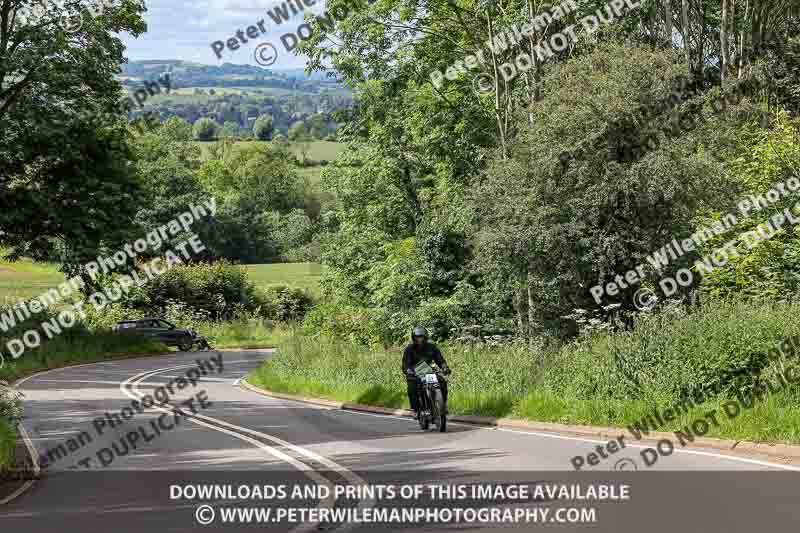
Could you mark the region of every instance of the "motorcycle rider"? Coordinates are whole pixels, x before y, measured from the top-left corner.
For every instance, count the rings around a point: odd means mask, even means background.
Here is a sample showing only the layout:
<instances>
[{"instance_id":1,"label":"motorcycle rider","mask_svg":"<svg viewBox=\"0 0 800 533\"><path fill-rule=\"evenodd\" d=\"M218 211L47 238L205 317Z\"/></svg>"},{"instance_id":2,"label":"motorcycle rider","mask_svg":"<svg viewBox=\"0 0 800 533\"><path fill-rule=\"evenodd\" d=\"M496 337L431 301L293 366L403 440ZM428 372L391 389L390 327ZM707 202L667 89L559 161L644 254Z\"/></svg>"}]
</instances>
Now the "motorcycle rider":
<instances>
[{"instance_id":1,"label":"motorcycle rider","mask_svg":"<svg viewBox=\"0 0 800 533\"><path fill-rule=\"evenodd\" d=\"M419 409L417 393L417 379L414 368L419 362L424 361L430 365L434 361L443 373L449 375L451 372L439 349L435 344L428 342L428 331L423 327L414 327L411 336L412 343L406 346L403 353L403 371L407 381L407 391L410 405L415 414L414 419L419 418ZM445 380L440 380L440 386L444 402L446 407L448 391Z\"/></svg>"}]
</instances>

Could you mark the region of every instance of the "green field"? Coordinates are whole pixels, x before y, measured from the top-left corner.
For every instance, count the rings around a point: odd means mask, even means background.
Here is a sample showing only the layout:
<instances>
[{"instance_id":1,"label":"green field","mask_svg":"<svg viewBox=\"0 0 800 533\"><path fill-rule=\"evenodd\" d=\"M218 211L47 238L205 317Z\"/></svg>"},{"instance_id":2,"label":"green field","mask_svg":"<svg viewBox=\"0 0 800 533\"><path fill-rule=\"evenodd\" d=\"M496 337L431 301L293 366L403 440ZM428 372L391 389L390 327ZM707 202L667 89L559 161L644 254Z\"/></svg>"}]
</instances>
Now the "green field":
<instances>
[{"instance_id":1,"label":"green field","mask_svg":"<svg viewBox=\"0 0 800 533\"><path fill-rule=\"evenodd\" d=\"M307 151L308 158L315 163L325 160L330 162L336 159L345 149L345 145L342 142L322 141L313 141L309 143ZM215 145L218 141L211 141L207 142L201 141L190 141L201 148L203 158L207 158L211 147ZM301 149L295 142L290 145L291 150L300 160L301 156ZM252 143L267 143L271 141L241 141L237 144Z\"/></svg>"},{"instance_id":2,"label":"green field","mask_svg":"<svg viewBox=\"0 0 800 533\"><path fill-rule=\"evenodd\" d=\"M319 283L324 267L316 263L280 263L277 264L246 265L249 276L257 286L265 288L271 285L282 284L306 289L316 296L319 292Z\"/></svg>"},{"instance_id":3,"label":"green field","mask_svg":"<svg viewBox=\"0 0 800 533\"><path fill-rule=\"evenodd\" d=\"M35 263L27 259L23 259L13 263L0 260L0 305L16 302L21 299L35 297L62 282L65 278L55 264L41 263Z\"/></svg>"},{"instance_id":4,"label":"green field","mask_svg":"<svg viewBox=\"0 0 800 533\"><path fill-rule=\"evenodd\" d=\"M21 299L36 297L64 281L64 275L58 271L56 263L35 263L27 259L11 263L0 259L0 305L14 303ZM245 265L250 277L257 286L265 288L277 284L282 284L306 289L317 295L319 291L319 282L322 272L322 267L314 263L289 263L279 264Z\"/></svg>"},{"instance_id":5,"label":"green field","mask_svg":"<svg viewBox=\"0 0 800 533\"><path fill-rule=\"evenodd\" d=\"M324 160L331 161L335 160L345 149L345 145L341 143L329 141L314 141L309 143L308 152L308 156L311 161L318 162ZM292 150L299 159L300 156L300 148L296 143L292 145Z\"/></svg>"}]
</instances>

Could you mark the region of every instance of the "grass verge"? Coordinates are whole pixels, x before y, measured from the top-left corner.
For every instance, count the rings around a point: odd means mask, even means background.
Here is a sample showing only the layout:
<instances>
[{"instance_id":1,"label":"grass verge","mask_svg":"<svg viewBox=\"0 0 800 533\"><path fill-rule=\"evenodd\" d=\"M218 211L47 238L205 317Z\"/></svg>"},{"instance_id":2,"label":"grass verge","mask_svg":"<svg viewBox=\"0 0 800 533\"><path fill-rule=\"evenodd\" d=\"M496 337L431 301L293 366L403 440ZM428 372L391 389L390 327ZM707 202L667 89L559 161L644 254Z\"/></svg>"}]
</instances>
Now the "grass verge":
<instances>
[{"instance_id":1,"label":"grass verge","mask_svg":"<svg viewBox=\"0 0 800 533\"><path fill-rule=\"evenodd\" d=\"M168 351L165 346L150 339L135 336L114 334L110 332L71 336L63 335L44 343L38 348L24 352L18 359L9 359L8 354L0 370L0 379L12 381L39 371L79 363L86 363L138 355L150 355Z\"/></svg>"},{"instance_id":2,"label":"grass verge","mask_svg":"<svg viewBox=\"0 0 800 533\"><path fill-rule=\"evenodd\" d=\"M620 432L657 410L661 415L676 403L674 392L683 384L694 386L696 376L673 371L669 381L658 373L679 368L682 359L708 372L709 383L736 355L745 354L767 374L772 367L763 365L758 354L797 328L797 309L779 306L755 310L751 307L718 308L641 328L637 334L603 335L586 344L565 346L555 354L546 354L558 364L542 373L536 363L539 354L521 347L481 348L465 346L441 346L453 373L449 383L451 413L513 418L568 424L620 427ZM268 390L392 408L408 408L400 351L372 349L324 337L294 336L278 339L278 352L247 377L250 383ZM688 431L698 419L709 425L703 434L692 430L691 435L725 439L800 444L800 387L796 384L769 393L761 401L743 402L730 392L710 396L681 411L673 411L674 419L649 428L653 431ZM650 386L640 390L607 384L623 380L619 370ZM625 367L615 368L615 352L608 348L611 343L623 352ZM727 331L734 325L749 333L749 344ZM734 416L727 415L724 404L735 399L738 410ZM656 347L669 357L652 358ZM718 354L713 361L705 354ZM715 361L720 371L710 367ZM642 368L631 366L638 361ZM690 339L697 348L688 345Z\"/></svg>"},{"instance_id":3,"label":"grass verge","mask_svg":"<svg viewBox=\"0 0 800 533\"><path fill-rule=\"evenodd\" d=\"M408 406L405 381L401 366L402 353L398 351L375 350L320 336L310 337L291 335L278 340L278 353L248 376L248 382L272 391L312 395L337 400L396 408ZM455 370L450 379L451 392L449 406L450 412L494 416L509 416L517 399L532 387L536 376L534 358L523 356L530 353L521 348L489 351L475 350L467 347L453 346L444 348L448 362Z\"/></svg>"},{"instance_id":4,"label":"grass verge","mask_svg":"<svg viewBox=\"0 0 800 533\"><path fill-rule=\"evenodd\" d=\"M4 420L0 419L0 472L9 468L13 465L16 441L16 431L9 423Z\"/></svg>"}]
</instances>

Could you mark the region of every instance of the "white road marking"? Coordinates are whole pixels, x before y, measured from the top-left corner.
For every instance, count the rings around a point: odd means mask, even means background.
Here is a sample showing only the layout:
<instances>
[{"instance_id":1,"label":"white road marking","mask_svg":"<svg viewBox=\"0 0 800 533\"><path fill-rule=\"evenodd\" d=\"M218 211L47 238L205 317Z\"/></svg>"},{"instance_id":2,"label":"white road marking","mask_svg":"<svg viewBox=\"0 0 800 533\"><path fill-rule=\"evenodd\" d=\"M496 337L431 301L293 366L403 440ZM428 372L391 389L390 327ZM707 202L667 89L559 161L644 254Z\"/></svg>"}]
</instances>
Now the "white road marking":
<instances>
[{"instance_id":1,"label":"white road marking","mask_svg":"<svg viewBox=\"0 0 800 533\"><path fill-rule=\"evenodd\" d=\"M497 427L483 427L479 425L457 422L448 420L448 425L466 427L484 431L500 431L525 435L564 440L601 444L605 444L609 441L582 437L572 437L555 434L544 433L533 431L519 430ZM800 471L800 468L792 466L710 452L683 449L677 448L675 452L701 456L706 456L791 471ZM395 415L376 413L369 413L361 411L342 409L335 409L317 406L311 403L274 397L276 399L296 403L301 403L322 410L333 410L354 415L370 416L384 418L390 418L404 421L416 426L416 421L405 417ZM626 440L626 447L643 448L649 448L653 446L632 443ZM590 471L603 471L601 470L586 470Z\"/></svg>"},{"instance_id":2,"label":"white road marking","mask_svg":"<svg viewBox=\"0 0 800 533\"><path fill-rule=\"evenodd\" d=\"M326 466L339 474L351 483L359 485L367 485L366 481L344 467L323 456L272 435L229 423L218 419L195 413L187 418L191 422L235 437L252 444L272 455L287 462L313 480L330 488L330 497L320 502L320 507L332 508L336 500L331 482L326 478L320 475L313 467L282 452L273 447L242 434L246 433L263 438L293 451L298 454ZM144 372L130 378L119 384L120 390L127 396L133 399L141 399L143 395L138 395L138 382L160 373L181 368L191 368L196 365L182 365L184 366L161 369ZM316 529L320 522L311 522L295 528L291 531L299 533ZM358 507L364 509L375 505L375 499L365 499L360 501ZM231 429L221 428L201 421L207 420ZM354 528L358 524L351 524L338 530L345 531ZM152 408L165 412L172 411L159 407ZM129 392L128 386L132 387Z\"/></svg>"},{"instance_id":3,"label":"white road marking","mask_svg":"<svg viewBox=\"0 0 800 533\"><path fill-rule=\"evenodd\" d=\"M40 473L40 467L38 463L38 453L30 438L22 424L21 423L17 425L21 437L22 437L32 459L34 472L34 476L38 477ZM15 499L26 491L37 482L35 479L33 480L28 480L10 495L0 500L0 505L4 505Z\"/></svg>"}]
</instances>

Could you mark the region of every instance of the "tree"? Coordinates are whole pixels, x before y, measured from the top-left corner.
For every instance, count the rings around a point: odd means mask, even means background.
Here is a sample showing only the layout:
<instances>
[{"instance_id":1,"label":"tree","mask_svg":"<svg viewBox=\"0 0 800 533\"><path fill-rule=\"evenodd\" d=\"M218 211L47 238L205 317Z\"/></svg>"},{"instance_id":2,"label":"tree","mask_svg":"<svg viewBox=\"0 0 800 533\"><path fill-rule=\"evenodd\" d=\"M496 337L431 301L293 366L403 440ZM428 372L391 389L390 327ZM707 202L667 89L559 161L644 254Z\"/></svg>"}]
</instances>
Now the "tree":
<instances>
[{"instance_id":1,"label":"tree","mask_svg":"<svg viewBox=\"0 0 800 533\"><path fill-rule=\"evenodd\" d=\"M324 115L320 113L316 113L310 117L309 121L310 127L310 136L315 139L320 140L324 138L327 130Z\"/></svg>"},{"instance_id":2,"label":"tree","mask_svg":"<svg viewBox=\"0 0 800 533\"><path fill-rule=\"evenodd\" d=\"M110 127L96 119L92 121L80 117L56 130L43 131L37 127L26 133L20 146L37 146L36 155L20 152L17 147L0 147L0 159L8 164L1 173L5 187L0 188L0 225L3 229L0 239L0 245L10 248L10 257L15 258L23 253L41 259L50 248L50 239L62 241L67 253L61 258L62 270L70 275L78 274L79 266L96 256L104 245L111 247L127 239L138 206L143 202L139 183L131 163L134 157L125 125L118 123Z\"/></svg>"},{"instance_id":3,"label":"tree","mask_svg":"<svg viewBox=\"0 0 800 533\"><path fill-rule=\"evenodd\" d=\"M210 119L205 117L197 120L193 127L194 138L201 141L209 141L214 139L217 134L217 123Z\"/></svg>"},{"instance_id":4,"label":"tree","mask_svg":"<svg viewBox=\"0 0 800 533\"><path fill-rule=\"evenodd\" d=\"M230 121L228 121L223 124L220 135L223 138L229 139L238 138L240 131L240 127L238 123Z\"/></svg>"},{"instance_id":5,"label":"tree","mask_svg":"<svg viewBox=\"0 0 800 533\"><path fill-rule=\"evenodd\" d=\"M130 212L138 203L136 185L128 168L132 155L126 126L127 112L121 104L122 86L112 75L123 61L123 46L117 35L122 31L138 37L145 29L142 3L131 0L122 0L120 5L69 34L62 26L64 9L55 2L42 3L40 17L25 19L22 12L31 2L19 0L0 0L0 128L3 136L0 151L0 245L11 248L12 257L22 253L38 256L50 248L51 239L62 240L69 251L65 261L79 262L93 253L104 242L114 239L115 228L122 229L130 225ZM67 13L77 15L74 4Z\"/></svg>"},{"instance_id":6,"label":"tree","mask_svg":"<svg viewBox=\"0 0 800 533\"><path fill-rule=\"evenodd\" d=\"M271 115L261 115L255 122L253 128L253 133L256 139L266 141L270 140L272 138L273 130L273 119Z\"/></svg>"},{"instance_id":7,"label":"tree","mask_svg":"<svg viewBox=\"0 0 800 533\"><path fill-rule=\"evenodd\" d=\"M187 121L181 118L182 117L173 116L163 123L161 127L165 136L172 139L185 142L191 140L193 135L192 125Z\"/></svg>"},{"instance_id":8,"label":"tree","mask_svg":"<svg viewBox=\"0 0 800 533\"><path fill-rule=\"evenodd\" d=\"M293 141L303 141L307 140L308 135L304 121L297 121L291 125L288 131L288 138Z\"/></svg>"}]
</instances>

